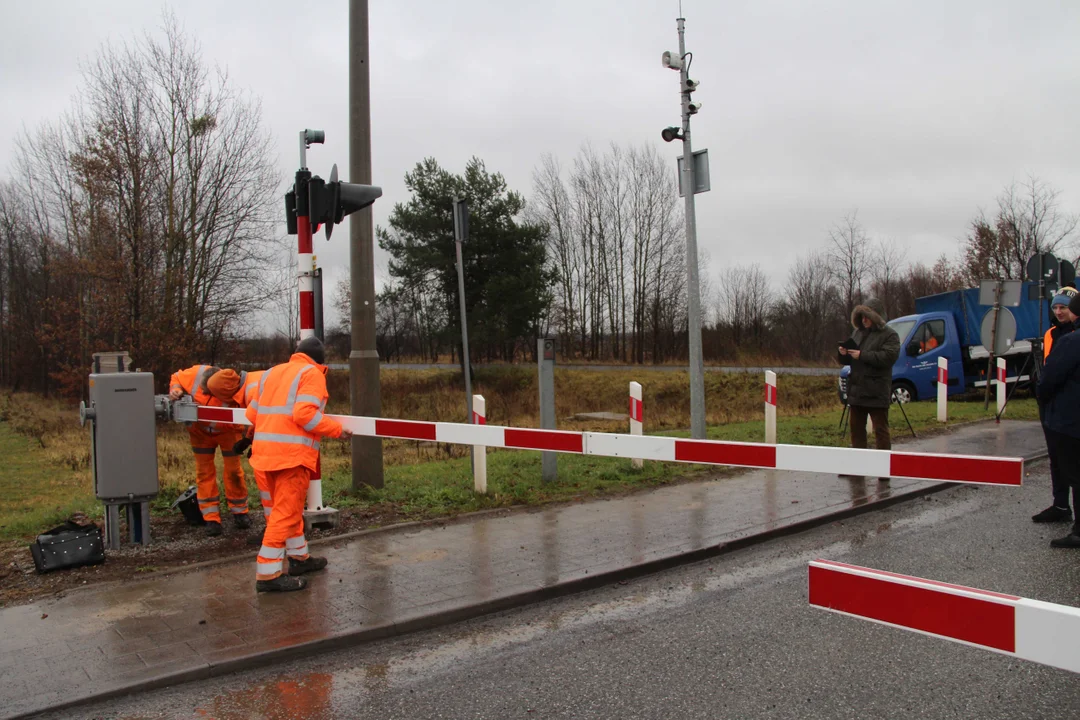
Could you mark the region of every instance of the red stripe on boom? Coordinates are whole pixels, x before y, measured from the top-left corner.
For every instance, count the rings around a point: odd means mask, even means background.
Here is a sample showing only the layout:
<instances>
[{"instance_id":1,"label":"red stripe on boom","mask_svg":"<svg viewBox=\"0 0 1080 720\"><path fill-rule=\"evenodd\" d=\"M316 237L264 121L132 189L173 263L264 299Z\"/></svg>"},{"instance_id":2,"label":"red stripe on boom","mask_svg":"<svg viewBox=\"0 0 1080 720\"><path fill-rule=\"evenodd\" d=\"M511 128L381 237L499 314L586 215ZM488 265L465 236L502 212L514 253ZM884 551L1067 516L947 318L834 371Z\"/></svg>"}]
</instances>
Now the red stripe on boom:
<instances>
[{"instance_id":1,"label":"red stripe on boom","mask_svg":"<svg viewBox=\"0 0 1080 720\"><path fill-rule=\"evenodd\" d=\"M504 432L504 440L505 446L511 448L543 450L579 453L583 453L583 439L581 433L572 432L506 428Z\"/></svg>"},{"instance_id":2,"label":"red stripe on boom","mask_svg":"<svg viewBox=\"0 0 1080 720\"><path fill-rule=\"evenodd\" d=\"M758 467L776 467L776 447L767 445L745 445L717 442L676 440L675 449L675 460L680 461Z\"/></svg>"},{"instance_id":3,"label":"red stripe on boom","mask_svg":"<svg viewBox=\"0 0 1080 720\"><path fill-rule=\"evenodd\" d=\"M1015 611L1014 606L901 584L882 579L876 579L825 568L809 566L809 603L813 605L1007 652L1015 652Z\"/></svg>"},{"instance_id":4,"label":"red stripe on boom","mask_svg":"<svg viewBox=\"0 0 1080 720\"><path fill-rule=\"evenodd\" d=\"M198 408L197 415L199 421L233 422L234 416L232 409L216 408L202 406Z\"/></svg>"},{"instance_id":5,"label":"red stripe on boom","mask_svg":"<svg viewBox=\"0 0 1080 720\"><path fill-rule=\"evenodd\" d=\"M375 435L383 437L392 437L432 441L436 441L436 427L434 423L417 421L387 420L375 419Z\"/></svg>"},{"instance_id":6,"label":"red stripe on boom","mask_svg":"<svg viewBox=\"0 0 1080 720\"><path fill-rule=\"evenodd\" d=\"M893 452L890 458L890 475L900 477L915 477L949 481L970 482L1016 486L1022 486L1023 463L1019 460L1003 460L941 456L927 456Z\"/></svg>"}]
</instances>

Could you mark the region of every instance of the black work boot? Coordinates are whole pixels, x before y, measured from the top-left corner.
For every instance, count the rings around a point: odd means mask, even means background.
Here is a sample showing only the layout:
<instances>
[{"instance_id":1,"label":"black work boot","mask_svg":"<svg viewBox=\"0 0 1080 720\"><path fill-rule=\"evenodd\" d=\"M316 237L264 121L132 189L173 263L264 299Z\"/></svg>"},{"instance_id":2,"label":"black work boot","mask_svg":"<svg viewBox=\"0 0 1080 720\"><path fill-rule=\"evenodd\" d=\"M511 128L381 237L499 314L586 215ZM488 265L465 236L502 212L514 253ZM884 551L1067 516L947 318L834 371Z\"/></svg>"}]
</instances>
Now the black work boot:
<instances>
[{"instance_id":1,"label":"black work boot","mask_svg":"<svg viewBox=\"0 0 1080 720\"><path fill-rule=\"evenodd\" d=\"M257 535L249 535L247 539L247 545L253 546L257 546L262 545L263 537L264 539L265 529Z\"/></svg>"},{"instance_id":2,"label":"black work boot","mask_svg":"<svg viewBox=\"0 0 1080 720\"><path fill-rule=\"evenodd\" d=\"M303 590L307 587L307 582L305 578L292 577L283 574L271 580L256 580L256 592L287 592Z\"/></svg>"},{"instance_id":3,"label":"black work boot","mask_svg":"<svg viewBox=\"0 0 1080 720\"><path fill-rule=\"evenodd\" d=\"M205 526L205 533L207 537L216 537L222 535L222 526L220 522L214 521L208 521Z\"/></svg>"},{"instance_id":4,"label":"black work boot","mask_svg":"<svg viewBox=\"0 0 1080 720\"><path fill-rule=\"evenodd\" d=\"M1051 547L1060 548L1080 549L1080 527L1074 526L1070 534L1063 537L1052 540L1050 544Z\"/></svg>"},{"instance_id":5,"label":"black work boot","mask_svg":"<svg viewBox=\"0 0 1080 720\"><path fill-rule=\"evenodd\" d=\"M236 528L243 530L250 529L252 525L251 521L247 513L241 514L233 514L233 521Z\"/></svg>"},{"instance_id":6,"label":"black work boot","mask_svg":"<svg viewBox=\"0 0 1080 720\"><path fill-rule=\"evenodd\" d=\"M296 576L324 569L328 563L326 558L310 556L306 559L300 561L289 559L289 575Z\"/></svg>"},{"instance_id":7,"label":"black work boot","mask_svg":"<svg viewBox=\"0 0 1080 720\"><path fill-rule=\"evenodd\" d=\"M1068 507L1063 508L1053 505L1032 516L1032 521L1036 523L1044 523L1067 522L1072 520L1072 515Z\"/></svg>"}]
</instances>

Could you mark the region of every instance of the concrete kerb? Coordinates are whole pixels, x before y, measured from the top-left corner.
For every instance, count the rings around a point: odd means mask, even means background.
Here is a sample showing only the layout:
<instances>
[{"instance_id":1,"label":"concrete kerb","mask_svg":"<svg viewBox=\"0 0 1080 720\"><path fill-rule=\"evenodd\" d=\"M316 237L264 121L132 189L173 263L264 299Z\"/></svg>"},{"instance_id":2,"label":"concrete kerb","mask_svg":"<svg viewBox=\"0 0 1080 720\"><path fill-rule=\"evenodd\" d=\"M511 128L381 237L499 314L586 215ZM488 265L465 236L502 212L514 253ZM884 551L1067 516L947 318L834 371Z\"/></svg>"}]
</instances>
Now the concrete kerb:
<instances>
[{"instance_id":1,"label":"concrete kerb","mask_svg":"<svg viewBox=\"0 0 1080 720\"><path fill-rule=\"evenodd\" d=\"M134 693L154 690L198 680L266 667L278 663L356 646L372 641L424 631L490 614L590 590L625 580L634 579L684 565L711 559L763 543L953 488L961 484L942 482L931 486L793 523L789 525L727 541L711 546L563 582L410 619L406 621L344 632L338 635L248 655L155 677L74 700L39 709L13 717L28 718L49 712L107 700ZM348 533L350 537L425 524L434 521L417 521L386 527ZM1024 462L1033 462L1047 458L1046 451L1025 455ZM501 512L507 509L494 509L467 514L471 516ZM346 539L344 535L319 539L324 542ZM206 565L219 564L237 559L210 560Z\"/></svg>"}]
</instances>

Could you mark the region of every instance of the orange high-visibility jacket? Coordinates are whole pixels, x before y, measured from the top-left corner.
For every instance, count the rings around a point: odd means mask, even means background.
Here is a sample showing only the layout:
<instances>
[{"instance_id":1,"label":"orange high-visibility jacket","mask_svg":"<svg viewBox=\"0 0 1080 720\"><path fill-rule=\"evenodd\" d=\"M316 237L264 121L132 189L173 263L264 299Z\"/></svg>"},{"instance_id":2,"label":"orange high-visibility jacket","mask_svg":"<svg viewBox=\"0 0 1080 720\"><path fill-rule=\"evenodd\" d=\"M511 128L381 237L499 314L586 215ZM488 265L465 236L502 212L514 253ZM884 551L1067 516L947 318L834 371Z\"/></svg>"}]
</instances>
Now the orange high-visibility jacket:
<instances>
[{"instance_id":1,"label":"orange high-visibility jacket","mask_svg":"<svg viewBox=\"0 0 1080 720\"><path fill-rule=\"evenodd\" d=\"M264 372L260 380L257 398L247 406L246 417L254 425L251 465L256 470L266 472L304 466L313 471L317 469L319 442L321 437L340 437L342 429L341 424L323 414L328 397L325 378L327 367L315 363L307 354L297 353L292 355L288 363L275 366Z\"/></svg>"},{"instance_id":2,"label":"orange high-visibility jacket","mask_svg":"<svg viewBox=\"0 0 1080 720\"><path fill-rule=\"evenodd\" d=\"M196 404L201 406L224 407L223 403L204 389L204 381L209 379L209 372L213 366L209 365L197 365L173 373L170 379L170 392L174 389L179 389L192 397ZM204 431L210 433L239 430L242 426L220 424L201 423L194 423ZM246 380L246 373L241 372L242 388Z\"/></svg>"}]
</instances>

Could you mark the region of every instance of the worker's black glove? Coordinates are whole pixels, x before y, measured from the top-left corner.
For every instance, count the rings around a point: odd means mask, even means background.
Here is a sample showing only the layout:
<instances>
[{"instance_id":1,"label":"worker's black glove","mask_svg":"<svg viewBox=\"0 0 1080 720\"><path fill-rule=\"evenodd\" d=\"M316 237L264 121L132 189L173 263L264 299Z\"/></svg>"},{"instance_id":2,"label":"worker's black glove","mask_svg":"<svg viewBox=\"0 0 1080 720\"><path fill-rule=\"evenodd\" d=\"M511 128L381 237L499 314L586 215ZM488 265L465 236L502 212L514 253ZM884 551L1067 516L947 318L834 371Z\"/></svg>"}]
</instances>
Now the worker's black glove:
<instances>
[{"instance_id":1,"label":"worker's black glove","mask_svg":"<svg viewBox=\"0 0 1080 720\"><path fill-rule=\"evenodd\" d=\"M248 451L247 457L250 458L250 453L249 449L252 444L252 440L246 436L233 445L232 451L238 456Z\"/></svg>"}]
</instances>

